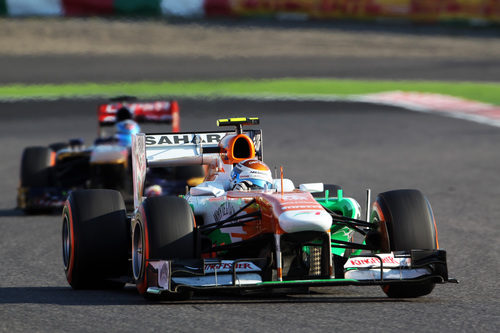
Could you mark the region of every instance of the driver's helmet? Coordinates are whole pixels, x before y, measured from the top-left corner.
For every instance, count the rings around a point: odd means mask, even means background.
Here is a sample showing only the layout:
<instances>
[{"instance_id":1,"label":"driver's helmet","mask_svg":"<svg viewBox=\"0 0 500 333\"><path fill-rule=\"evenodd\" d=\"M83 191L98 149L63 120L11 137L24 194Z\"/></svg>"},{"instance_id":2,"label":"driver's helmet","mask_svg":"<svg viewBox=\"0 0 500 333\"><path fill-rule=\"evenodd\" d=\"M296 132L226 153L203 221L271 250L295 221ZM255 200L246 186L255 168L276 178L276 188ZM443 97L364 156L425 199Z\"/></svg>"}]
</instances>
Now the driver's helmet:
<instances>
[{"instance_id":1,"label":"driver's helmet","mask_svg":"<svg viewBox=\"0 0 500 333\"><path fill-rule=\"evenodd\" d=\"M130 109L126 106L123 106L119 108L116 113L116 122L120 122L124 120L131 119L133 119L133 115Z\"/></svg>"},{"instance_id":2,"label":"driver's helmet","mask_svg":"<svg viewBox=\"0 0 500 333\"><path fill-rule=\"evenodd\" d=\"M249 189L247 190L262 189L271 189L273 184L272 174L268 166L264 163L256 159L248 159L235 165L231 173L231 188L237 190L242 190Z\"/></svg>"},{"instance_id":3,"label":"driver's helmet","mask_svg":"<svg viewBox=\"0 0 500 333\"><path fill-rule=\"evenodd\" d=\"M132 144L132 135L140 132L140 128L139 126L135 121L128 119L129 120L124 120L117 123L116 122L115 129L116 127L116 132L115 136L118 141L119 144L126 146L131 146Z\"/></svg>"}]
</instances>

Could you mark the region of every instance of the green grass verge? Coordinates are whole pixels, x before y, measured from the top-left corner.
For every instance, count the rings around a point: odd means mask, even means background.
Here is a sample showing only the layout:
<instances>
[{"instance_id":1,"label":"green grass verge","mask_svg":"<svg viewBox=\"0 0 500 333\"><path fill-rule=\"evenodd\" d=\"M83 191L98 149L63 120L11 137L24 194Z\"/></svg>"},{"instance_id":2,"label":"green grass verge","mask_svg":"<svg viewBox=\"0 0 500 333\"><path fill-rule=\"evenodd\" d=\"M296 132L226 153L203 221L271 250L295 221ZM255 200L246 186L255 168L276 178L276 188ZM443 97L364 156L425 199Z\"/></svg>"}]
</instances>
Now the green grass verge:
<instances>
[{"instance_id":1,"label":"green grass verge","mask_svg":"<svg viewBox=\"0 0 500 333\"><path fill-rule=\"evenodd\" d=\"M26 85L10 85L0 86L0 99L45 99L81 97L85 98L100 97L110 97L120 95L133 95L141 98L174 96L179 97L219 97L242 96L306 96L310 95L329 96L343 96L374 93L394 90L436 93L461 97L493 104L500 105L500 83L456 82L432 81L399 81L365 80L321 79L267 79L265 80L204 81L160 82L145 81L141 82L93 83L68 84Z\"/></svg>"}]
</instances>

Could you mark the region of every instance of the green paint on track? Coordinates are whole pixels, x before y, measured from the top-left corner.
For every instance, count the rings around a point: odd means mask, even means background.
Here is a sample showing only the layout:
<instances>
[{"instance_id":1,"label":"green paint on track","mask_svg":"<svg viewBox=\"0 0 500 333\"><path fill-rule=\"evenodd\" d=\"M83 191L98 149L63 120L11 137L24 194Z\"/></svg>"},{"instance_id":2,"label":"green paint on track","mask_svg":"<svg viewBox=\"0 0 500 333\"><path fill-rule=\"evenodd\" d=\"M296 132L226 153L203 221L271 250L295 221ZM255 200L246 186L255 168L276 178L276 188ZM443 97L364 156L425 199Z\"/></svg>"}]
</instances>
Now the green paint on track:
<instances>
[{"instance_id":1,"label":"green paint on track","mask_svg":"<svg viewBox=\"0 0 500 333\"><path fill-rule=\"evenodd\" d=\"M399 81L365 80L323 79L291 79L240 80L228 81L192 81L158 82L149 81L135 82L49 84L43 85L0 85L0 100L49 99L72 98L106 98L121 95L132 95L142 98L166 97L223 98L233 97L264 98L313 98L344 97L390 91L406 91L435 93L460 97L492 104L500 105L500 83L462 82L428 81Z\"/></svg>"},{"instance_id":2,"label":"green paint on track","mask_svg":"<svg viewBox=\"0 0 500 333\"><path fill-rule=\"evenodd\" d=\"M329 283L336 284L334 283L342 284L346 284L354 282L359 282L359 280L351 279L319 279L317 280L298 280L276 281L269 281L258 283L256 284L259 285L275 285L296 284L309 284L313 285L316 284Z\"/></svg>"}]
</instances>

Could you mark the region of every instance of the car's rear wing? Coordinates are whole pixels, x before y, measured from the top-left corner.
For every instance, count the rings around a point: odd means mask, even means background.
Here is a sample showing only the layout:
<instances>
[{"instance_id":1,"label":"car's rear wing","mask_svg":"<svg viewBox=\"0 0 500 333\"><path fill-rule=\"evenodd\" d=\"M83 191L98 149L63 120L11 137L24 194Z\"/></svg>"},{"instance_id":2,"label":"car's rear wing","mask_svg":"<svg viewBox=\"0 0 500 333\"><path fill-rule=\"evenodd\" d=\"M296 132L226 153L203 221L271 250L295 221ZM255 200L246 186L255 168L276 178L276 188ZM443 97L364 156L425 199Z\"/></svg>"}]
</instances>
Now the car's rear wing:
<instances>
[{"instance_id":1,"label":"car's rear wing","mask_svg":"<svg viewBox=\"0 0 500 333\"><path fill-rule=\"evenodd\" d=\"M99 127L111 126L117 122L117 113L120 108L125 107L130 111L133 120L140 122L144 122L165 123L172 124L172 132L180 132L180 126L179 107L177 101L165 101L143 102L115 102L98 105L98 119Z\"/></svg>"},{"instance_id":2,"label":"car's rear wing","mask_svg":"<svg viewBox=\"0 0 500 333\"><path fill-rule=\"evenodd\" d=\"M209 164L218 159L220 151L219 143L227 134L235 134L231 131L211 131L207 132L148 134L141 133L132 136L132 157L134 188L134 207L138 206L142 200L147 168L176 166ZM262 160L263 156L262 131L259 129L246 129L243 133L249 137L255 148L255 157Z\"/></svg>"}]
</instances>

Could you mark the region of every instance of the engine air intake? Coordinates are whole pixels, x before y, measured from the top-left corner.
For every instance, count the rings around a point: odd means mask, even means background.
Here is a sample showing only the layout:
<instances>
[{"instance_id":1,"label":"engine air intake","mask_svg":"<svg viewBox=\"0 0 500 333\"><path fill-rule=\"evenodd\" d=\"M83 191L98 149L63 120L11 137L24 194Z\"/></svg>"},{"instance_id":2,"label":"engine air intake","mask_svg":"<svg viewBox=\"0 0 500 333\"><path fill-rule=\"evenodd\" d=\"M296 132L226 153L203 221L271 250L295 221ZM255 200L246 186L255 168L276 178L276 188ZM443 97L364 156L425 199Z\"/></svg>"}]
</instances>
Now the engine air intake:
<instances>
[{"instance_id":1,"label":"engine air intake","mask_svg":"<svg viewBox=\"0 0 500 333\"><path fill-rule=\"evenodd\" d=\"M253 158L252 150L249 143L248 137L244 136L240 136L240 137L235 138L233 146L233 157L237 159L246 159Z\"/></svg>"}]
</instances>

